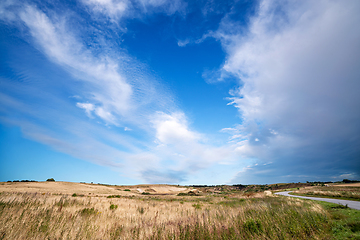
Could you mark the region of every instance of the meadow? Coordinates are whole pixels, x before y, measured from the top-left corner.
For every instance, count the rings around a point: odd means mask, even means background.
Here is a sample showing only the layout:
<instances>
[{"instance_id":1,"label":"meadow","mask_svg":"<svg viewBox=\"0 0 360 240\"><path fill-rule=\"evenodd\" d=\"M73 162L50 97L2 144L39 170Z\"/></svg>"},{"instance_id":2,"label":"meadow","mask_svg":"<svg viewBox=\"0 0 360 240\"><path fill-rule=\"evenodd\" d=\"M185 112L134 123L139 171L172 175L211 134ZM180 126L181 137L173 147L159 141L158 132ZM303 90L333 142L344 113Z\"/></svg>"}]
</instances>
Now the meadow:
<instances>
[{"instance_id":1,"label":"meadow","mask_svg":"<svg viewBox=\"0 0 360 240\"><path fill-rule=\"evenodd\" d=\"M0 192L0 239L347 239L360 239L360 212L337 205L271 195L268 191L250 193L243 190L213 193L203 190L189 191L193 188L178 188L182 191L169 193L148 192L140 191L138 187L115 187L109 186L110 192L116 190L116 194L96 194L97 186L88 185L94 191L86 194L82 185L82 192L60 193L58 189L52 192L43 192L42 189L30 188L26 191L19 192L14 188ZM161 189L161 187L141 186L147 189ZM174 190L174 185L168 188Z\"/></svg>"},{"instance_id":2,"label":"meadow","mask_svg":"<svg viewBox=\"0 0 360 240\"><path fill-rule=\"evenodd\" d=\"M347 185L340 185L320 186L316 186L309 188L304 188L294 192L295 196L296 194L306 196L322 197L333 198L349 200L360 201L360 188L359 184L352 184L354 185L349 184Z\"/></svg>"}]
</instances>

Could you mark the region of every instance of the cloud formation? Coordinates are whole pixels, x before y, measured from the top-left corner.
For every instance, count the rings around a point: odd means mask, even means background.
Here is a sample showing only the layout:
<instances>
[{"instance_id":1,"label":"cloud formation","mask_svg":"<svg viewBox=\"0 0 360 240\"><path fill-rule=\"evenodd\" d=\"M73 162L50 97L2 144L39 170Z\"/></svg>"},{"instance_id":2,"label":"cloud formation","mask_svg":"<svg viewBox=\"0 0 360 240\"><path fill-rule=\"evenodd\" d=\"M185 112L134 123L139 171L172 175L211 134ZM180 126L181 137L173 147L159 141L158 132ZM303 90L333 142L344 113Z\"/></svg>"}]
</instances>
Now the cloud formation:
<instances>
[{"instance_id":1,"label":"cloud formation","mask_svg":"<svg viewBox=\"0 0 360 240\"><path fill-rule=\"evenodd\" d=\"M196 32L180 30L183 41L174 36L167 49L175 53L204 44L207 56L208 52L205 41L212 37L220 42L227 55L224 64L217 70L204 70L202 76L209 83L237 81L237 86L229 91L228 104L239 109L239 124L222 129L219 134L230 134L229 140L225 143L194 128L186 110L178 107L171 92L151 72L148 67L129 54L122 44L122 34L126 34L126 25L129 19L140 20L160 13L161 17L187 13L186 3L180 1L150 0L84 0L71 9L65 8L60 10L51 3L38 4L6 0L0 3L0 19L5 28L14 29L12 37L24 41L29 53L21 52L22 62L2 61L14 74L0 75L0 118L1 122L19 126L26 137L50 146L57 151L110 168L128 178L155 183L176 183L191 180L207 183L209 176L220 176L218 184L228 181L235 183L299 181L330 178L336 180L345 176L359 178L360 138L360 96L357 91L360 87L360 32L358 28L360 3L351 0L346 5L339 1L261 1L248 20L236 18L243 6L228 4L217 12L215 5L196 6L191 16L187 26L199 25ZM181 64L176 63L174 67L183 71ZM147 38L141 43L147 46Z\"/></svg>"},{"instance_id":2,"label":"cloud formation","mask_svg":"<svg viewBox=\"0 0 360 240\"><path fill-rule=\"evenodd\" d=\"M160 183L175 183L186 180L191 175L220 161L235 161L234 146L216 147L206 141L205 136L191 129L185 115L173 102L171 94L148 74L145 67L123 51L104 41L101 45L89 49L83 36L84 32L78 30L76 25L70 28L71 17L69 13L60 15L53 12L47 12L32 4L18 5L14 2L16 6L12 12L15 17L8 24L24 26L24 33L26 41L36 47L38 51L68 75L60 80L50 74L44 81L35 81L46 74L42 72L34 75L25 74L29 79L27 84L13 83L5 79L2 97L3 102L2 121L20 127L25 136L52 147L56 150L101 165L107 166L127 177L141 179L145 181ZM146 6L169 6L174 3L150 1L142 3ZM64 97L57 87L65 88L68 94ZM100 4L120 4L120 2L105 1ZM20 118L14 118L14 110ZM131 137L142 133L142 137ZM20 99L17 92L21 87Z\"/></svg>"},{"instance_id":3,"label":"cloud formation","mask_svg":"<svg viewBox=\"0 0 360 240\"><path fill-rule=\"evenodd\" d=\"M261 1L256 15L251 20L249 31L245 36L241 33L235 33L227 27L232 24L226 17L215 36L221 41L228 54L222 70L237 76L242 86L236 91L231 91L230 103L240 110L243 123L232 130L232 139L239 139L239 153L245 156L255 158L261 165L246 169L233 179L234 182L244 182L250 175L258 176L254 182L264 182L265 178L274 181L294 179L315 178L318 173L319 180L325 176L339 178L335 170L343 174L347 173L360 177L359 155L360 135L360 96L357 92L360 87L360 31L357 26L360 22L359 12L360 6L359 1L350 1L346 3L339 1L305 1L297 2Z\"/></svg>"},{"instance_id":4,"label":"cloud formation","mask_svg":"<svg viewBox=\"0 0 360 240\"><path fill-rule=\"evenodd\" d=\"M179 0L167 1L169 0L137 0L133 1L127 0L82 0L82 3L90 8L92 12L101 14L111 19L112 21L117 22L124 18L139 18L143 17L143 14L151 14L155 12L163 12L169 15L171 15L177 12L184 12L186 5L183 1Z\"/></svg>"}]
</instances>

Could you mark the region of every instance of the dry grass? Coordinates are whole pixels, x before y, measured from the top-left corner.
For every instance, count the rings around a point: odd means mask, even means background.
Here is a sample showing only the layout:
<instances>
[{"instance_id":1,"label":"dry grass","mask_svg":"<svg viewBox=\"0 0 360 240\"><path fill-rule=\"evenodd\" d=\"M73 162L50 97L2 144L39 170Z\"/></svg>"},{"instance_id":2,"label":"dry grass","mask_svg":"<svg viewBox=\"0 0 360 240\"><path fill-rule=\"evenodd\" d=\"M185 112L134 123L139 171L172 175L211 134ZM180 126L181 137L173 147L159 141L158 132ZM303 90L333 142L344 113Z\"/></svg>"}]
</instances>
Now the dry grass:
<instances>
[{"instance_id":1,"label":"dry grass","mask_svg":"<svg viewBox=\"0 0 360 240\"><path fill-rule=\"evenodd\" d=\"M112 185L94 184L84 183L62 182L15 182L11 183L0 183L0 192L30 192L32 193L39 192L55 194L73 194L73 193L89 195L97 195L106 196L110 194L129 196L130 195L139 194L146 191L158 194L175 194L186 191L188 188L184 187L180 187L168 185L162 185L158 184L150 185L117 186ZM126 189L131 191L123 191Z\"/></svg>"},{"instance_id":2,"label":"dry grass","mask_svg":"<svg viewBox=\"0 0 360 240\"><path fill-rule=\"evenodd\" d=\"M342 184L334 185L332 186L339 187L360 187L360 183L349 183L347 184Z\"/></svg>"},{"instance_id":3,"label":"dry grass","mask_svg":"<svg viewBox=\"0 0 360 240\"><path fill-rule=\"evenodd\" d=\"M360 201L360 187L354 186L349 186L336 185L332 186L324 186L320 187L320 186L308 188L305 188L298 191L294 192L301 195L314 196L324 197L335 198L340 198Z\"/></svg>"},{"instance_id":4,"label":"dry grass","mask_svg":"<svg viewBox=\"0 0 360 240\"><path fill-rule=\"evenodd\" d=\"M327 213L317 204L296 199L290 199L278 197L266 197L262 194L256 194L257 198L243 198L243 196L221 197L202 196L198 197L155 196L121 196L117 195L112 198L101 196L93 196L73 197L69 194L31 193L17 193L3 192L0 196L0 238L7 239L163 239L296 239L323 238L328 228L327 222L328 218Z\"/></svg>"}]
</instances>

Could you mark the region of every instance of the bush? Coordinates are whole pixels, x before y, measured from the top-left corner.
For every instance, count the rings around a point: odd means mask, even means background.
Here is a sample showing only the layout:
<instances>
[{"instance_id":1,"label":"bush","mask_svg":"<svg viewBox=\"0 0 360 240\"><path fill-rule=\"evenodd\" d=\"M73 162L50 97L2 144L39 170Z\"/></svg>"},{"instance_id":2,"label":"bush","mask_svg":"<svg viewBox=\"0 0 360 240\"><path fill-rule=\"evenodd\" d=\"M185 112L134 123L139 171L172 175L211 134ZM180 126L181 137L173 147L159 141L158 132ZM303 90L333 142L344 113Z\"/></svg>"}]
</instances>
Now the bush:
<instances>
[{"instance_id":1,"label":"bush","mask_svg":"<svg viewBox=\"0 0 360 240\"><path fill-rule=\"evenodd\" d=\"M132 191L130 189L126 189L123 191Z\"/></svg>"},{"instance_id":2,"label":"bush","mask_svg":"<svg viewBox=\"0 0 360 240\"><path fill-rule=\"evenodd\" d=\"M188 196L188 194L186 193L178 193L177 196Z\"/></svg>"},{"instance_id":3,"label":"bush","mask_svg":"<svg viewBox=\"0 0 360 240\"><path fill-rule=\"evenodd\" d=\"M197 203L199 204L193 204L192 206L196 209L201 209L201 204Z\"/></svg>"},{"instance_id":4,"label":"bush","mask_svg":"<svg viewBox=\"0 0 360 240\"><path fill-rule=\"evenodd\" d=\"M180 193L176 195L178 196L198 196L200 195L192 191L187 192L189 193Z\"/></svg>"},{"instance_id":5,"label":"bush","mask_svg":"<svg viewBox=\"0 0 360 240\"><path fill-rule=\"evenodd\" d=\"M111 195L107 196L107 198L121 198L121 196L119 195Z\"/></svg>"},{"instance_id":6,"label":"bush","mask_svg":"<svg viewBox=\"0 0 360 240\"><path fill-rule=\"evenodd\" d=\"M142 192L142 195L150 195L150 193L146 192Z\"/></svg>"},{"instance_id":7,"label":"bush","mask_svg":"<svg viewBox=\"0 0 360 240\"><path fill-rule=\"evenodd\" d=\"M71 195L73 196L71 197L77 197L77 194L75 193Z\"/></svg>"},{"instance_id":8,"label":"bush","mask_svg":"<svg viewBox=\"0 0 360 240\"><path fill-rule=\"evenodd\" d=\"M54 178L50 178L45 181L51 181L55 182Z\"/></svg>"},{"instance_id":9,"label":"bush","mask_svg":"<svg viewBox=\"0 0 360 240\"><path fill-rule=\"evenodd\" d=\"M144 214L144 212L145 212L143 207L139 208L138 209L138 210L140 214Z\"/></svg>"},{"instance_id":10,"label":"bush","mask_svg":"<svg viewBox=\"0 0 360 240\"><path fill-rule=\"evenodd\" d=\"M97 213L97 211L93 208L85 208L79 212L82 214L80 215L85 216L89 216Z\"/></svg>"},{"instance_id":11,"label":"bush","mask_svg":"<svg viewBox=\"0 0 360 240\"><path fill-rule=\"evenodd\" d=\"M110 210L114 210L118 208L118 206L113 204L110 205Z\"/></svg>"}]
</instances>

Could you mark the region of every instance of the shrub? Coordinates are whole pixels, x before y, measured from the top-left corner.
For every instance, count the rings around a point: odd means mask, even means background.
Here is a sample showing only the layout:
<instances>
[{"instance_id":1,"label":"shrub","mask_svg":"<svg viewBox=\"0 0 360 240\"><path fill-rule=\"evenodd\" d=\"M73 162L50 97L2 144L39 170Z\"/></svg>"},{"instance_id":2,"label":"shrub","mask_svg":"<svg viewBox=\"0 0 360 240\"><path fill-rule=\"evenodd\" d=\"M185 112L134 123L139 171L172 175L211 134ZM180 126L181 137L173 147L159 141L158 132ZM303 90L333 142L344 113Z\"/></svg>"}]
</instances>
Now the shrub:
<instances>
[{"instance_id":1,"label":"shrub","mask_svg":"<svg viewBox=\"0 0 360 240\"><path fill-rule=\"evenodd\" d=\"M77 194L75 193L71 195L73 196L71 197L77 197Z\"/></svg>"},{"instance_id":2,"label":"shrub","mask_svg":"<svg viewBox=\"0 0 360 240\"><path fill-rule=\"evenodd\" d=\"M148 192L142 192L142 195L150 195L150 193Z\"/></svg>"},{"instance_id":3,"label":"shrub","mask_svg":"<svg viewBox=\"0 0 360 240\"><path fill-rule=\"evenodd\" d=\"M118 205L111 204L110 207L111 210L114 210L118 208Z\"/></svg>"},{"instance_id":4,"label":"shrub","mask_svg":"<svg viewBox=\"0 0 360 240\"><path fill-rule=\"evenodd\" d=\"M85 208L81 210L80 213L82 216L89 216L97 213L97 211L93 208Z\"/></svg>"},{"instance_id":5,"label":"shrub","mask_svg":"<svg viewBox=\"0 0 360 240\"><path fill-rule=\"evenodd\" d=\"M107 198L121 198L121 196L119 195L111 195L107 196Z\"/></svg>"},{"instance_id":6,"label":"shrub","mask_svg":"<svg viewBox=\"0 0 360 240\"><path fill-rule=\"evenodd\" d=\"M126 189L123 191L132 191L130 189Z\"/></svg>"},{"instance_id":7,"label":"shrub","mask_svg":"<svg viewBox=\"0 0 360 240\"><path fill-rule=\"evenodd\" d=\"M201 209L201 204L198 203L196 204L191 205L196 209Z\"/></svg>"},{"instance_id":8,"label":"shrub","mask_svg":"<svg viewBox=\"0 0 360 240\"><path fill-rule=\"evenodd\" d=\"M144 208L142 207L140 208L138 208L139 213L142 214L144 213Z\"/></svg>"},{"instance_id":9,"label":"shrub","mask_svg":"<svg viewBox=\"0 0 360 240\"><path fill-rule=\"evenodd\" d=\"M51 181L55 182L55 179L54 178L50 178L45 181Z\"/></svg>"},{"instance_id":10,"label":"shrub","mask_svg":"<svg viewBox=\"0 0 360 240\"><path fill-rule=\"evenodd\" d=\"M188 196L188 194L186 193L178 193L177 196Z\"/></svg>"},{"instance_id":11,"label":"shrub","mask_svg":"<svg viewBox=\"0 0 360 240\"><path fill-rule=\"evenodd\" d=\"M192 191L187 192L189 193L180 193L176 195L178 196L198 196L200 195Z\"/></svg>"}]
</instances>

